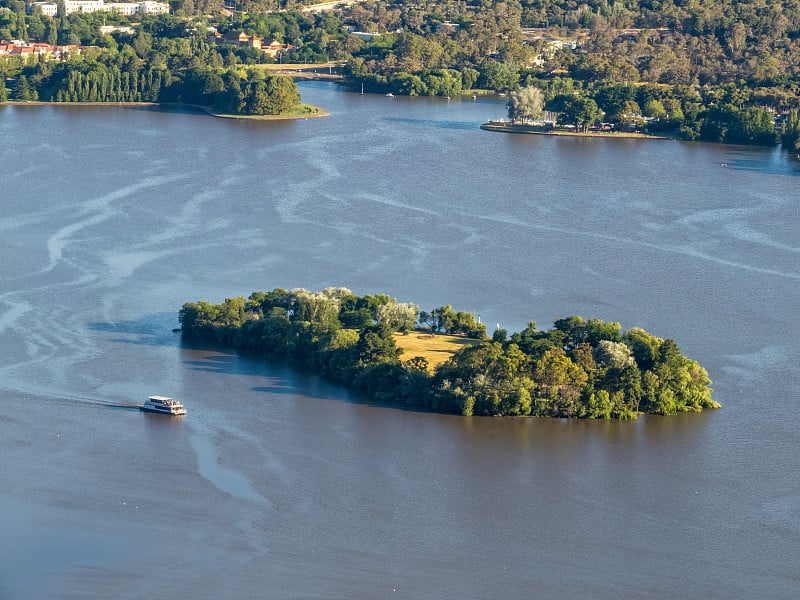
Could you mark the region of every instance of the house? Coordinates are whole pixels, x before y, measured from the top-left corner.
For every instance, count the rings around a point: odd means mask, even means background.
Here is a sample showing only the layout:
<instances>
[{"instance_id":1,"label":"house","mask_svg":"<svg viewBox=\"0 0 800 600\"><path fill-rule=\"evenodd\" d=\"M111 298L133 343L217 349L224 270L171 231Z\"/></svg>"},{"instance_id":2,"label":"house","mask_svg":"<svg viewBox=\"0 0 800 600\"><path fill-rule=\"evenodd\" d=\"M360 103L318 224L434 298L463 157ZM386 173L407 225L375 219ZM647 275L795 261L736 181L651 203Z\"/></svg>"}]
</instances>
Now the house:
<instances>
[{"instance_id":1,"label":"house","mask_svg":"<svg viewBox=\"0 0 800 600\"><path fill-rule=\"evenodd\" d=\"M240 46L246 46L251 45L251 39L255 38L255 36L252 38L245 33L241 31L230 31L221 36L224 41L222 43L239 45Z\"/></svg>"},{"instance_id":2,"label":"house","mask_svg":"<svg viewBox=\"0 0 800 600\"><path fill-rule=\"evenodd\" d=\"M350 34L355 36L365 41L369 41L375 37L381 35L380 33L376 32L371 32L351 31Z\"/></svg>"},{"instance_id":3,"label":"house","mask_svg":"<svg viewBox=\"0 0 800 600\"><path fill-rule=\"evenodd\" d=\"M452 34L458 32L460 28L460 24L456 23L448 22L443 22L436 26L436 32L442 32L446 34Z\"/></svg>"},{"instance_id":4,"label":"house","mask_svg":"<svg viewBox=\"0 0 800 600\"><path fill-rule=\"evenodd\" d=\"M261 48L265 53L274 58L281 56L284 54L293 52L296 48L290 44L283 44L274 39L266 44L263 44Z\"/></svg>"},{"instance_id":5,"label":"house","mask_svg":"<svg viewBox=\"0 0 800 600\"><path fill-rule=\"evenodd\" d=\"M262 45L262 38L255 36L251 36L241 31L231 31L221 34L214 29L210 27L207 39L208 43L227 45L233 45L241 47L252 47L260 50Z\"/></svg>"},{"instance_id":6,"label":"house","mask_svg":"<svg viewBox=\"0 0 800 600\"><path fill-rule=\"evenodd\" d=\"M105 35L117 32L118 33L135 34L135 29L130 26L120 26L104 25L99 27L100 34Z\"/></svg>"},{"instance_id":7,"label":"house","mask_svg":"<svg viewBox=\"0 0 800 600\"><path fill-rule=\"evenodd\" d=\"M33 12L33 7L37 6L43 16L56 17L58 12L58 7L57 3L51 2L35 2L28 5L29 12Z\"/></svg>"},{"instance_id":8,"label":"house","mask_svg":"<svg viewBox=\"0 0 800 600\"><path fill-rule=\"evenodd\" d=\"M65 0L64 4L66 13L68 15L76 12L85 13L91 13L106 10L104 0Z\"/></svg>"},{"instance_id":9,"label":"house","mask_svg":"<svg viewBox=\"0 0 800 600\"><path fill-rule=\"evenodd\" d=\"M294 51L295 47L290 44L278 42L275 38L267 42L262 38L255 35L251 36L241 31L231 31L221 34L215 30L209 30L208 39L208 43L227 45L234 45L240 47L251 47L262 51L271 57L275 58Z\"/></svg>"},{"instance_id":10,"label":"house","mask_svg":"<svg viewBox=\"0 0 800 600\"><path fill-rule=\"evenodd\" d=\"M21 58L26 62L30 62L34 60L64 60L69 53L81 53L82 47L75 45L67 45L55 46L43 43L33 43L29 44L19 40L14 40L10 42L4 40L0 42L0 59L7 57L17 57Z\"/></svg>"},{"instance_id":11,"label":"house","mask_svg":"<svg viewBox=\"0 0 800 600\"><path fill-rule=\"evenodd\" d=\"M139 8L138 13L141 14L153 15L168 14L170 8L168 3L157 2L148 0L138 3Z\"/></svg>"}]
</instances>

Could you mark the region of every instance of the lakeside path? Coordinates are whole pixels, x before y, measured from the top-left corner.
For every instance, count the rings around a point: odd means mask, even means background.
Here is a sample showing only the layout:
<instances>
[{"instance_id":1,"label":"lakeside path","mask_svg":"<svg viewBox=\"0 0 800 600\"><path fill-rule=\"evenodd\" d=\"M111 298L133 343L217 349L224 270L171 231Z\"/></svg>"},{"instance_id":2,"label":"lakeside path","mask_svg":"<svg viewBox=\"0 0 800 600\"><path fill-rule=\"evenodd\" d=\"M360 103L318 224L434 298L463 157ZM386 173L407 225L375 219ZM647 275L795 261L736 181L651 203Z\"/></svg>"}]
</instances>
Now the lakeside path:
<instances>
[{"instance_id":1,"label":"lakeside path","mask_svg":"<svg viewBox=\"0 0 800 600\"><path fill-rule=\"evenodd\" d=\"M285 75L297 80L325 80L340 81L344 79L344 75L341 73L346 63L332 62L326 62L324 63L265 63L250 65L247 67L269 72L274 75Z\"/></svg>"},{"instance_id":2,"label":"lakeside path","mask_svg":"<svg viewBox=\"0 0 800 600\"><path fill-rule=\"evenodd\" d=\"M546 135L578 137L589 137L608 138L612 139L619 138L647 139L676 140L673 136L626 132L601 132L597 131L581 132L557 129L543 129L535 126L507 123L502 123L488 122L480 125L480 128L489 131L509 133Z\"/></svg>"},{"instance_id":3,"label":"lakeside path","mask_svg":"<svg viewBox=\"0 0 800 600\"><path fill-rule=\"evenodd\" d=\"M301 104L297 111L291 114L269 115L243 115L220 113L214 112L212 108L198 105L173 103L133 102L59 102L37 101L24 101L11 100L4 102L0 102L0 107L7 105L25 107L55 106L59 107L112 107L135 108L162 108L166 109L183 108L205 113L211 117L244 120L260 120L264 121L281 120L302 120L310 118L318 118L330 116L330 112L319 107L307 104Z\"/></svg>"}]
</instances>

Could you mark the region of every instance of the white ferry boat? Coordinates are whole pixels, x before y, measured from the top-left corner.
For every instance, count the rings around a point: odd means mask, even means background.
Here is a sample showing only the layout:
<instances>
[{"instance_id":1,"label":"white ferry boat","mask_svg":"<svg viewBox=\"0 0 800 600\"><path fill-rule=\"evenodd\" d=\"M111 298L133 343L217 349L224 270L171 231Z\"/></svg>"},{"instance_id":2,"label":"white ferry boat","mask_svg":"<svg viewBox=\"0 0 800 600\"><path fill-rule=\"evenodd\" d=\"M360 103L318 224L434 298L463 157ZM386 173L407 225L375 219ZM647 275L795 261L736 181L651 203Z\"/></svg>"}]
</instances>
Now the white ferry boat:
<instances>
[{"instance_id":1,"label":"white ferry boat","mask_svg":"<svg viewBox=\"0 0 800 600\"><path fill-rule=\"evenodd\" d=\"M146 412L151 412L163 414L178 415L185 415L187 412L185 408L180 401L169 397L159 396L150 396L144 404L139 409Z\"/></svg>"}]
</instances>

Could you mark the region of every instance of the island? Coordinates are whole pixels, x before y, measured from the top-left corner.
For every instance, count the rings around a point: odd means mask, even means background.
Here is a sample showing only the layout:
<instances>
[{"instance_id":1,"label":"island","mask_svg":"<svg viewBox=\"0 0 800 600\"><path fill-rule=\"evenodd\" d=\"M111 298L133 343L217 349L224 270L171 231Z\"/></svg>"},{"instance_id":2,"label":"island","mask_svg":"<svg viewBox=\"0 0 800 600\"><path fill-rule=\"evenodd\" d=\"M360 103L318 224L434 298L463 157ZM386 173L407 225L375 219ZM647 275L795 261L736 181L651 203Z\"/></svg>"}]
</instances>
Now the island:
<instances>
[{"instance_id":1,"label":"island","mask_svg":"<svg viewBox=\"0 0 800 600\"><path fill-rule=\"evenodd\" d=\"M674 340L659 338L638 327L623 332L619 323L573 316L556 320L552 329L541 331L530 321L524 330L511 334L499 328L488 338L485 325L470 312L456 311L449 304L426 312L411 302L400 302L385 294L359 296L346 288L334 287L317 292L300 289L254 292L248 297L228 298L218 305L204 301L186 302L179 311L180 331L185 340L284 360L342 384L371 401L412 409L473 416L499 416L607 419L635 419L642 413L665 415L720 407L711 397L711 381L704 367L683 355Z\"/></svg>"}]
</instances>

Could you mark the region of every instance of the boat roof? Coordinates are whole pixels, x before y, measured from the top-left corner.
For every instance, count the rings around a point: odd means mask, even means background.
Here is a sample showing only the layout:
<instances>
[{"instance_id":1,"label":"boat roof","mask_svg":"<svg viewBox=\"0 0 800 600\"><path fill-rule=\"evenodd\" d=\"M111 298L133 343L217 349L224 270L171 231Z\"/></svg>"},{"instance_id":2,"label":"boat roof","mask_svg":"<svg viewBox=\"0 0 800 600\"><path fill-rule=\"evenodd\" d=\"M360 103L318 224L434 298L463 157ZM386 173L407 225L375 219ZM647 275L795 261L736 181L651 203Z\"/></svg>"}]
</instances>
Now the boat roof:
<instances>
[{"instance_id":1,"label":"boat roof","mask_svg":"<svg viewBox=\"0 0 800 600\"><path fill-rule=\"evenodd\" d=\"M154 395L148 397L149 400L160 401L164 402L165 401L170 401L174 399L169 397L163 396Z\"/></svg>"}]
</instances>

